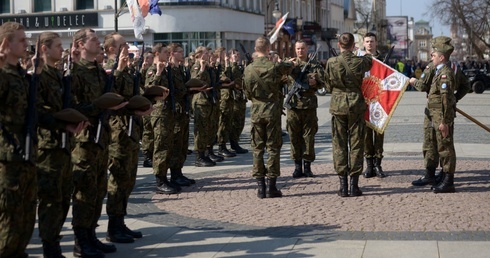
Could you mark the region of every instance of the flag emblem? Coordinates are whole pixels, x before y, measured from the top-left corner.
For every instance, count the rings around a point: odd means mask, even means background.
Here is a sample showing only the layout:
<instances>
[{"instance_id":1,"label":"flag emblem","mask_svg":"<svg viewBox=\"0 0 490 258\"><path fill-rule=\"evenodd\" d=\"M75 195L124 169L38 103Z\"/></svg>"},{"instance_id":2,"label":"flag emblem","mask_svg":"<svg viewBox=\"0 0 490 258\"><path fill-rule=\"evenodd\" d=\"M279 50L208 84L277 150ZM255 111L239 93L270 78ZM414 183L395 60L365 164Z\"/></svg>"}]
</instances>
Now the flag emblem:
<instances>
[{"instance_id":1,"label":"flag emblem","mask_svg":"<svg viewBox=\"0 0 490 258\"><path fill-rule=\"evenodd\" d=\"M384 133L389 121L395 110L409 82L409 78L400 73L373 57L373 64L371 69L365 76L362 83L362 91L367 107L365 115L366 125L379 133Z\"/></svg>"}]
</instances>

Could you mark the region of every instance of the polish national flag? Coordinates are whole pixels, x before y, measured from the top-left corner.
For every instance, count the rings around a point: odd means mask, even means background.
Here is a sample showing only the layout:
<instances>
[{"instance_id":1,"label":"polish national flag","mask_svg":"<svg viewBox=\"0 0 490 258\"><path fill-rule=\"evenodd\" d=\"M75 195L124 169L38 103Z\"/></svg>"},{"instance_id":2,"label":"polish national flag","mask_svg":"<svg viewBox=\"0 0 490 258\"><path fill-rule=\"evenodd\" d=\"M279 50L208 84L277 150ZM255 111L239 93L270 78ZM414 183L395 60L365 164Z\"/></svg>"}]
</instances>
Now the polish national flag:
<instances>
[{"instance_id":1,"label":"polish national flag","mask_svg":"<svg viewBox=\"0 0 490 258\"><path fill-rule=\"evenodd\" d=\"M289 13L288 11L286 14L279 19L277 21L274 28L271 32L273 31L273 33L271 37L270 38L270 43L272 44L277 40L278 36L279 33L286 20Z\"/></svg>"},{"instance_id":2,"label":"polish national flag","mask_svg":"<svg viewBox=\"0 0 490 258\"><path fill-rule=\"evenodd\" d=\"M362 92L367 105L365 116L366 125L379 133L383 133L387 126L409 82L409 78L383 63L375 58L373 58L373 64L371 69L365 76L362 83Z\"/></svg>"}]
</instances>

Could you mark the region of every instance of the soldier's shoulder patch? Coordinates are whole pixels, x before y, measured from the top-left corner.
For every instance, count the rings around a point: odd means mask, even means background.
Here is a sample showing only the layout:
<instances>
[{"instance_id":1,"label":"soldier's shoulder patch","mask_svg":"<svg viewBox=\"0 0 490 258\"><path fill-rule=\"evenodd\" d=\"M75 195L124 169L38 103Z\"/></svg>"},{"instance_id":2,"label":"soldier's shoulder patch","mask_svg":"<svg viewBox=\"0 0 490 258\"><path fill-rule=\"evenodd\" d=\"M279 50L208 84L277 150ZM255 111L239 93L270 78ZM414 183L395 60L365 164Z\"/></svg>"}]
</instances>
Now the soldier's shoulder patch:
<instances>
[{"instance_id":1,"label":"soldier's shoulder patch","mask_svg":"<svg viewBox=\"0 0 490 258\"><path fill-rule=\"evenodd\" d=\"M424 72L421 76L422 80L425 76L425 73Z\"/></svg>"},{"instance_id":2,"label":"soldier's shoulder patch","mask_svg":"<svg viewBox=\"0 0 490 258\"><path fill-rule=\"evenodd\" d=\"M445 83L443 83L441 87L442 89L446 89L447 88L447 84Z\"/></svg>"},{"instance_id":3,"label":"soldier's shoulder patch","mask_svg":"<svg viewBox=\"0 0 490 258\"><path fill-rule=\"evenodd\" d=\"M442 74L441 77L442 79L446 79L447 78L446 74Z\"/></svg>"}]
</instances>

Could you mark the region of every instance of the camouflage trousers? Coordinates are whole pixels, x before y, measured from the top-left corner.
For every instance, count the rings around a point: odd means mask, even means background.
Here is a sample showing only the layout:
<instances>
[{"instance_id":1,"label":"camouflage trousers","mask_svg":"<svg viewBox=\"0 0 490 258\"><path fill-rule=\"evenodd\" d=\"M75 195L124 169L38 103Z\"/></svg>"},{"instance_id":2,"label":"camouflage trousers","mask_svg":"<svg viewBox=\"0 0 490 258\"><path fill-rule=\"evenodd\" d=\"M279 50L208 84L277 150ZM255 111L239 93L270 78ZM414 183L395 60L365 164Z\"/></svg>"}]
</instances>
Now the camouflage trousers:
<instances>
[{"instance_id":1,"label":"camouflage trousers","mask_svg":"<svg viewBox=\"0 0 490 258\"><path fill-rule=\"evenodd\" d=\"M36 216L37 175L35 165L27 162L10 162L0 161L0 258L20 257L24 257L24 252L31 238L34 228Z\"/></svg>"},{"instance_id":2,"label":"camouflage trousers","mask_svg":"<svg viewBox=\"0 0 490 258\"><path fill-rule=\"evenodd\" d=\"M217 132L217 140L218 144L225 144L229 142L230 138L230 133L232 130L232 123L233 107L234 101L229 93L224 95L223 90L221 90L222 94L221 95L219 110L219 122ZM225 90L227 91L229 92L229 90Z\"/></svg>"},{"instance_id":3,"label":"camouflage trousers","mask_svg":"<svg viewBox=\"0 0 490 258\"><path fill-rule=\"evenodd\" d=\"M377 158L381 159L383 158L383 154L384 134L381 134L370 128L366 126L365 129L365 139L364 137L365 150L364 152L365 158Z\"/></svg>"},{"instance_id":4,"label":"camouflage trousers","mask_svg":"<svg viewBox=\"0 0 490 258\"><path fill-rule=\"evenodd\" d=\"M112 129L112 140L109 146L109 174L107 190L107 202L106 207L107 215L112 216L123 216L127 215L126 209L130 195L134 187L136 179L138 164L139 144L129 137L126 130Z\"/></svg>"},{"instance_id":5,"label":"camouflage trousers","mask_svg":"<svg viewBox=\"0 0 490 258\"><path fill-rule=\"evenodd\" d=\"M51 243L59 241L62 228L67 216L70 207L73 190L73 180L71 156L65 149L57 148L53 149L38 149L37 169L38 181L38 215L39 235L42 240Z\"/></svg>"},{"instance_id":6,"label":"camouflage trousers","mask_svg":"<svg viewBox=\"0 0 490 258\"><path fill-rule=\"evenodd\" d=\"M188 114L184 113L181 113L175 116L174 134L173 141L173 155L170 157L169 166L172 169L179 169L183 168L185 162L187 157L187 153L189 142L189 122L190 122Z\"/></svg>"},{"instance_id":7,"label":"camouflage trousers","mask_svg":"<svg viewBox=\"0 0 490 258\"><path fill-rule=\"evenodd\" d=\"M74 185L73 202L73 215L72 224L74 228L95 229L101 214L104 197L106 196L107 190L108 149L101 149L95 142L77 142L72 152Z\"/></svg>"},{"instance_id":8,"label":"camouflage trousers","mask_svg":"<svg viewBox=\"0 0 490 258\"><path fill-rule=\"evenodd\" d=\"M365 124L362 114L351 113L347 115L332 115L332 147L334 168L339 176L347 175L352 176L361 175L363 168L364 136Z\"/></svg>"},{"instance_id":9,"label":"camouflage trousers","mask_svg":"<svg viewBox=\"0 0 490 258\"><path fill-rule=\"evenodd\" d=\"M151 122L154 132L154 142L153 165L154 175L160 177L166 176L168 170L170 166L170 160L173 155L175 151L174 146L174 140L175 135L174 131L175 125L175 113L169 109L165 109L159 116L151 116Z\"/></svg>"},{"instance_id":10,"label":"camouflage trousers","mask_svg":"<svg viewBox=\"0 0 490 258\"><path fill-rule=\"evenodd\" d=\"M239 142L239 139L245 125L246 107L246 100L235 100L234 103L233 107L232 120L232 128L230 132L230 140L232 141Z\"/></svg>"},{"instance_id":11,"label":"camouflage trousers","mask_svg":"<svg viewBox=\"0 0 490 258\"><path fill-rule=\"evenodd\" d=\"M213 145L216 138L217 131L217 127L219 116L219 105L197 105L197 103L194 107L194 151L204 152L206 149L206 147Z\"/></svg>"},{"instance_id":12,"label":"camouflage trousers","mask_svg":"<svg viewBox=\"0 0 490 258\"><path fill-rule=\"evenodd\" d=\"M445 138L442 137L442 132L437 128L442 121L442 112L438 112L433 110L426 113L424 120L424 136L423 151L425 168L436 169L440 163L444 172L449 173L454 173L456 166L456 155L454 147L454 141L453 137L454 133L454 123L452 122L448 124L449 130L449 135Z\"/></svg>"},{"instance_id":13,"label":"camouflage trousers","mask_svg":"<svg viewBox=\"0 0 490 258\"><path fill-rule=\"evenodd\" d=\"M143 116L142 119L143 129L141 141L141 146L142 152L145 156L146 157L152 157L154 150L154 131L151 124L151 117L149 116Z\"/></svg>"},{"instance_id":14,"label":"camouflage trousers","mask_svg":"<svg viewBox=\"0 0 490 258\"><path fill-rule=\"evenodd\" d=\"M296 160L300 160L304 159L306 161L312 162L316 159L314 146L315 142L315 136L318 130L318 126L317 109L291 109L287 111L287 124L286 126L289 134L291 145L291 159Z\"/></svg>"},{"instance_id":15,"label":"camouflage trousers","mask_svg":"<svg viewBox=\"0 0 490 258\"><path fill-rule=\"evenodd\" d=\"M282 138L281 117L276 118L261 118L252 123L251 134L251 146L253 150L253 167L252 176L255 178L262 178L266 176L270 178L276 178L280 176L280 153L282 145ZM267 149L268 154L267 167L265 166L264 157L265 149Z\"/></svg>"}]
</instances>

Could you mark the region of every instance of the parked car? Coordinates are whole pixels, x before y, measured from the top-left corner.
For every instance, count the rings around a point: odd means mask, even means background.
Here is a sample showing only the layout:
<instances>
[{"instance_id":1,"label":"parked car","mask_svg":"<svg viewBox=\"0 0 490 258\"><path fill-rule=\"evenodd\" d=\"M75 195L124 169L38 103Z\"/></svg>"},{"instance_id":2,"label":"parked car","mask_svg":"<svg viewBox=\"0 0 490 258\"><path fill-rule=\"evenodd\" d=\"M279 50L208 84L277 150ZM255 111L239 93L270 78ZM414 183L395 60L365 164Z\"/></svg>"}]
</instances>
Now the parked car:
<instances>
[{"instance_id":1,"label":"parked car","mask_svg":"<svg viewBox=\"0 0 490 258\"><path fill-rule=\"evenodd\" d=\"M487 73L486 70L476 69L468 69L463 71L464 73L467 77L470 83L471 89L474 93L480 94L484 92L485 90L490 88L490 77Z\"/></svg>"}]
</instances>

